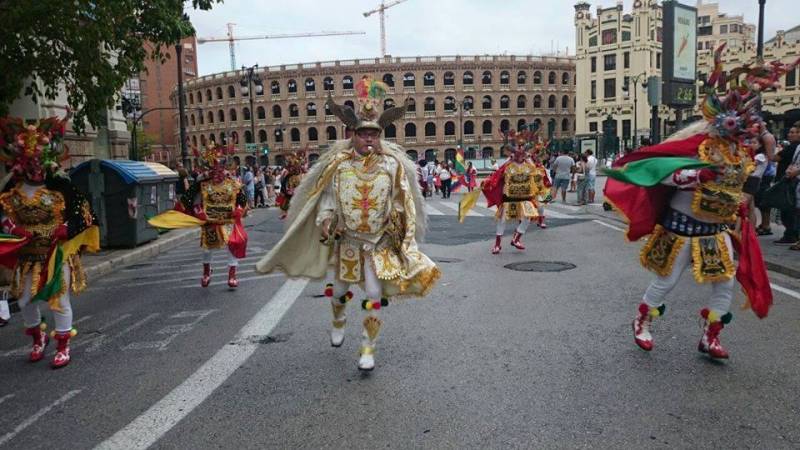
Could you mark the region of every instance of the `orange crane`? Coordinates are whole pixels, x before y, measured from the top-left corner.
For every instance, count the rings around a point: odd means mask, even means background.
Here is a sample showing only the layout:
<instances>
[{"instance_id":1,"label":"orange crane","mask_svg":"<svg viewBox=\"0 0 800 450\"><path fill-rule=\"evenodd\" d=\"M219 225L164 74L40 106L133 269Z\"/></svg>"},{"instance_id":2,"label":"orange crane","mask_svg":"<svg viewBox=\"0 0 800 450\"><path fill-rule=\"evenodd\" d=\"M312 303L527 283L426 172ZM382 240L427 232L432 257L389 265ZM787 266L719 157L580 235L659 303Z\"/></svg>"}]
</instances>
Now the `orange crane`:
<instances>
[{"instance_id":1,"label":"orange crane","mask_svg":"<svg viewBox=\"0 0 800 450\"><path fill-rule=\"evenodd\" d=\"M386 46L385 23L385 10L404 2L408 0L395 0L387 4L383 0L377 8L367 12L364 12L363 15L365 18L375 13L379 13L380 23L381 47L381 57L386 56Z\"/></svg>"},{"instance_id":2,"label":"orange crane","mask_svg":"<svg viewBox=\"0 0 800 450\"><path fill-rule=\"evenodd\" d=\"M303 33L248 36L234 37L233 29L234 23L227 23L228 30L227 37L197 37L197 43L200 44L219 42L228 42L230 52L231 70L236 70L236 61L234 45L235 41L273 39L297 38L306 37L332 36L349 35L363 35L367 33L360 31L327 31Z\"/></svg>"}]
</instances>

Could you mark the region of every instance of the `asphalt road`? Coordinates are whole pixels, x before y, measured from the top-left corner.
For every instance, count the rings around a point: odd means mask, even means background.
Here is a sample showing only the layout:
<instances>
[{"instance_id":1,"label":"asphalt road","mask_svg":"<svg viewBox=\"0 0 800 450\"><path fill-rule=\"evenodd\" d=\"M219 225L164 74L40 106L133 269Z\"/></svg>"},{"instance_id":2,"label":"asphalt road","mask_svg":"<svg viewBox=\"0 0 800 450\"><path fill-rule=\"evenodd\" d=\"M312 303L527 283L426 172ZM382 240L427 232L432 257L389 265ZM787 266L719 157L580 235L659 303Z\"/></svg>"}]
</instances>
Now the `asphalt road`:
<instances>
[{"instance_id":1,"label":"asphalt road","mask_svg":"<svg viewBox=\"0 0 800 450\"><path fill-rule=\"evenodd\" d=\"M524 253L505 245L500 256L489 255L494 226L490 211L480 207L460 226L455 219L456 195L449 201L429 200L430 231L423 250L440 262L444 274L439 286L426 298L394 304L381 311L384 321L374 373L362 374L356 368L361 312L352 303L345 345L335 350L326 337L331 314L320 285L253 273L253 264L282 234L276 210L260 210L247 220L251 255L241 264L241 288L232 292L227 289L224 256L218 256L211 288L199 288L199 249L193 244L102 278L74 302L78 334L70 367L54 372L45 363L27 364L28 338L22 335L19 314L0 333L0 448L170 448L700 448L800 448L799 410L800 282L775 275L772 281L780 287L770 318L760 321L749 311L739 311L721 336L733 358L725 363L710 361L695 350L700 334L698 312L710 288L697 289L688 275L669 297L667 315L655 324L656 349L648 354L634 346L629 323L649 277L637 264L640 244L625 244L618 223L567 204L552 207L547 231L531 227ZM509 263L530 261L569 263L575 268L558 272L519 272L503 267Z\"/></svg>"}]
</instances>

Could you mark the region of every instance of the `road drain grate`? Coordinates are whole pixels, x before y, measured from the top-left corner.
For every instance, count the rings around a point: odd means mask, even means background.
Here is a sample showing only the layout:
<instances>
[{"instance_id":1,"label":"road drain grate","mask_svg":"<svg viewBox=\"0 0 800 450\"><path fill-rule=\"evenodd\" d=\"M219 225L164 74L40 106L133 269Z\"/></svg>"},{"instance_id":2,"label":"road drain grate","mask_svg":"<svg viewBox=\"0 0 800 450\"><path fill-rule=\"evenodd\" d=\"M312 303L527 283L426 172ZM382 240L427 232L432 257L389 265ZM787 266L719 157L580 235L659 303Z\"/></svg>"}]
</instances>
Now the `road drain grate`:
<instances>
[{"instance_id":1,"label":"road drain grate","mask_svg":"<svg viewBox=\"0 0 800 450\"><path fill-rule=\"evenodd\" d=\"M564 262L550 261L528 261L524 262L511 263L504 266L505 268L516 271L529 272L560 272L570 270L577 267L573 264Z\"/></svg>"}]
</instances>

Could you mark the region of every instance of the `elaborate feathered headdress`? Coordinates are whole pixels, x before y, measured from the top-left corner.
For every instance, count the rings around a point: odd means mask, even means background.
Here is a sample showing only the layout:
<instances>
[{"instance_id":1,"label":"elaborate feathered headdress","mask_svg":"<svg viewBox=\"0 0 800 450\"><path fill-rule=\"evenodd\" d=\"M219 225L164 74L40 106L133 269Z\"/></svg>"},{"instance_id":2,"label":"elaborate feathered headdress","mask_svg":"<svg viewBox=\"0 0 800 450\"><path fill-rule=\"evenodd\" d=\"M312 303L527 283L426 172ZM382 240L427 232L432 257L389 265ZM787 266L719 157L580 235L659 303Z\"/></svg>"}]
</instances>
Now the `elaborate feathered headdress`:
<instances>
[{"instance_id":1,"label":"elaborate feathered headdress","mask_svg":"<svg viewBox=\"0 0 800 450\"><path fill-rule=\"evenodd\" d=\"M722 53L725 47L724 43L716 49L714 56L714 69L704 87L705 96L701 106L702 114L719 136L737 140L746 139L758 135L763 128L763 120L761 116L761 91L779 86L778 80L788 72L793 70L800 62L800 58L789 65L778 61L767 63L760 62L752 68L750 63L733 69L727 77L723 77ZM730 79L729 84L725 78Z\"/></svg>"},{"instance_id":2,"label":"elaborate feathered headdress","mask_svg":"<svg viewBox=\"0 0 800 450\"><path fill-rule=\"evenodd\" d=\"M378 108L382 106L388 87L385 83L373 79L366 74L355 86L357 96L358 112L347 106L337 105L329 94L326 104L331 112L344 122L347 127L355 130L369 128L381 131L387 126L403 116L408 106L407 102L399 107L391 107L378 114Z\"/></svg>"},{"instance_id":3,"label":"elaborate feathered headdress","mask_svg":"<svg viewBox=\"0 0 800 450\"><path fill-rule=\"evenodd\" d=\"M201 151L194 149L194 154L198 161L200 167L206 170L211 170L224 167L227 161L227 158L235 153L235 147L219 145L212 141L207 144L205 149Z\"/></svg>"},{"instance_id":4,"label":"elaborate feathered headdress","mask_svg":"<svg viewBox=\"0 0 800 450\"><path fill-rule=\"evenodd\" d=\"M537 155L546 149L549 144L549 141L543 141L543 140L537 131L522 130L520 131L510 130L506 132L501 132L505 148L506 148L511 152L530 152L531 155Z\"/></svg>"},{"instance_id":5,"label":"elaborate feathered headdress","mask_svg":"<svg viewBox=\"0 0 800 450\"><path fill-rule=\"evenodd\" d=\"M52 173L58 169L63 161L69 159L68 150L63 144L63 140L66 124L69 119L69 114L63 119L52 117L40 120L33 124L26 125L23 119L14 117L6 117L0 118L0 161L11 164L14 171L20 173L32 162L37 162L43 169Z\"/></svg>"},{"instance_id":6,"label":"elaborate feathered headdress","mask_svg":"<svg viewBox=\"0 0 800 450\"><path fill-rule=\"evenodd\" d=\"M307 149L303 149L294 152L288 153L285 158L287 171L292 175L305 173L307 169L307 156L308 154Z\"/></svg>"}]
</instances>

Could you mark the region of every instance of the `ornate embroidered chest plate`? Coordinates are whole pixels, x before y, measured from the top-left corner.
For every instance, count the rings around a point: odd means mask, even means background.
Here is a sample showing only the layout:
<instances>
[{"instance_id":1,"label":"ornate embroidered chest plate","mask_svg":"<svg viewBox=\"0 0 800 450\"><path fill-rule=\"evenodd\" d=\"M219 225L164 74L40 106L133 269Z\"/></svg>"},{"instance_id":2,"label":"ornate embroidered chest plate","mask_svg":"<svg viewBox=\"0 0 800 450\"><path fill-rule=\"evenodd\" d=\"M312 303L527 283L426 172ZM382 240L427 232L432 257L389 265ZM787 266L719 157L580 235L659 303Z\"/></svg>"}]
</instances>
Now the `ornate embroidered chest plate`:
<instances>
[{"instance_id":1,"label":"ornate embroidered chest plate","mask_svg":"<svg viewBox=\"0 0 800 450\"><path fill-rule=\"evenodd\" d=\"M519 200L529 199L536 194L536 189L534 179L538 171L534 165L527 163L519 164L512 162L506 168L504 174L504 185L503 192L504 196L510 199L521 199Z\"/></svg>"},{"instance_id":2,"label":"ornate embroidered chest plate","mask_svg":"<svg viewBox=\"0 0 800 450\"><path fill-rule=\"evenodd\" d=\"M342 218L347 229L360 233L375 234L381 232L385 224L388 205L391 200L392 176L378 165L372 173L366 173L359 167L347 160L341 164L338 172L336 185L337 189L336 196Z\"/></svg>"},{"instance_id":3,"label":"ornate embroidered chest plate","mask_svg":"<svg viewBox=\"0 0 800 450\"><path fill-rule=\"evenodd\" d=\"M236 198L240 188L239 183L231 179L226 179L221 183L217 184L209 182L202 182L201 190L203 209L209 218L213 220L229 220L233 211L236 206Z\"/></svg>"},{"instance_id":4,"label":"ornate embroidered chest plate","mask_svg":"<svg viewBox=\"0 0 800 450\"><path fill-rule=\"evenodd\" d=\"M733 146L727 141L721 139L709 138L700 145L698 153L700 161L709 162L722 170L716 180L702 184L695 191L692 204L692 210L699 218L716 222L735 222L738 207L742 197L742 189L747 178L754 169L754 164L748 155L738 146Z\"/></svg>"}]
</instances>

